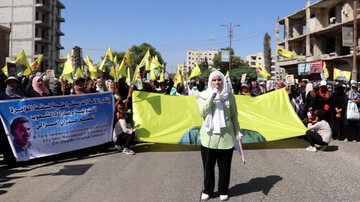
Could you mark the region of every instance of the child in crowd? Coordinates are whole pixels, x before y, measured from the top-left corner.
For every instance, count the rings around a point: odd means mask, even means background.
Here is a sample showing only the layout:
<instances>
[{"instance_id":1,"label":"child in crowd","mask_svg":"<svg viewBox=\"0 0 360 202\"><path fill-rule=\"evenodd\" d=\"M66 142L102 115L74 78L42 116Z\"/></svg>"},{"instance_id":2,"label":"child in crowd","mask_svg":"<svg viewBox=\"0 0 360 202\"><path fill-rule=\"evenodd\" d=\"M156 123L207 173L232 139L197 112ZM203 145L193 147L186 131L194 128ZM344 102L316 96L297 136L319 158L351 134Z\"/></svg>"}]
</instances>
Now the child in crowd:
<instances>
[{"instance_id":1,"label":"child in crowd","mask_svg":"<svg viewBox=\"0 0 360 202\"><path fill-rule=\"evenodd\" d=\"M126 103L122 102L123 101L118 100L116 104L116 115L118 120L116 124L115 125L113 132L113 140L118 151L123 153L126 154L134 155L136 153L135 152L129 149L131 142L135 136L135 130L130 127L128 127L128 125L125 119L126 112L128 108L127 109Z\"/></svg>"},{"instance_id":2,"label":"child in crowd","mask_svg":"<svg viewBox=\"0 0 360 202\"><path fill-rule=\"evenodd\" d=\"M332 132L329 124L325 121L326 115L326 114L325 110L321 109L320 109L316 111L315 116L315 120L309 113L308 120L309 118L308 129L306 132L306 137L310 144L310 146L305 150L316 152L317 150L318 149L315 147L315 143L321 146L320 150L322 151L326 150L331 139Z\"/></svg>"}]
</instances>

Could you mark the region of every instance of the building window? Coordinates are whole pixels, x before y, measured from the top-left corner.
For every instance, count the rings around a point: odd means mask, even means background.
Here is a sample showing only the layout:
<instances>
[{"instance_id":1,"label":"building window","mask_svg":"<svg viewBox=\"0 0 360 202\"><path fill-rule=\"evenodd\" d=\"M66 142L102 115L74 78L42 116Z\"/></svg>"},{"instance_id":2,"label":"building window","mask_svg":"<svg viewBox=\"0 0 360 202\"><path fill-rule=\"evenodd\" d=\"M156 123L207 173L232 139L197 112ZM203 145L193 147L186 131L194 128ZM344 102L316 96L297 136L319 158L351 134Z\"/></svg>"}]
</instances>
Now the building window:
<instances>
[{"instance_id":1,"label":"building window","mask_svg":"<svg viewBox=\"0 0 360 202\"><path fill-rule=\"evenodd\" d=\"M191 60L191 57L188 57L189 60Z\"/></svg>"}]
</instances>

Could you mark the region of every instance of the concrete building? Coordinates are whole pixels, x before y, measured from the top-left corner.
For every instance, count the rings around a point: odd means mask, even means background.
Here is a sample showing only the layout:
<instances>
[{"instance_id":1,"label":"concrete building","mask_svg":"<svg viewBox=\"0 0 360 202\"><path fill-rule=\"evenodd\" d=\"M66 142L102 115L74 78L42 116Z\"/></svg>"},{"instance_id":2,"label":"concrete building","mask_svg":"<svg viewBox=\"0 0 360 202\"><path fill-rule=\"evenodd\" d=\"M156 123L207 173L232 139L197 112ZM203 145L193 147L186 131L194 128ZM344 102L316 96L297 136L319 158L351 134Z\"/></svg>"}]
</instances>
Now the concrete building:
<instances>
[{"instance_id":1,"label":"concrete building","mask_svg":"<svg viewBox=\"0 0 360 202\"><path fill-rule=\"evenodd\" d=\"M289 59L280 57L278 61L278 65L286 70L287 73L295 75L295 78L317 80L321 78L318 71L322 69L322 65L326 62L330 75L329 79L333 79L333 67L346 71L352 71L353 67L352 56L353 58L352 37L352 31L354 16L353 0L321 0L311 4L310 0L304 1L305 7L281 19L277 19L276 34L277 45L293 52L294 58ZM302 73L299 67L310 68L309 73L307 70ZM357 62L359 59L359 45L356 49L357 55ZM360 18L357 12L356 19ZM358 69L358 62L355 68ZM359 28L359 23L356 24Z\"/></svg>"},{"instance_id":2,"label":"concrete building","mask_svg":"<svg viewBox=\"0 0 360 202\"><path fill-rule=\"evenodd\" d=\"M256 66L255 64L257 63L261 65L263 67L265 67L265 61L263 55L263 53L259 52L261 53L254 54L250 54L246 56L246 61L248 62L249 66L255 68ZM276 78L276 68L275 70L276 55L272 55L271 69L269 73L271 74L271 78L268 78L275 80Z\"/></svg>"},{"instance_id":3,"label":"concrete building","mask_svg":"<svg viewBox=\"0 0 360 202\"><path fill-rule=\"evenodd\" d=\"M219 53L219 51L215 50L187 50L187 58L186 65L183 66L189 70L195 67L195 61L197 61L199 65L207 60L210 69L211 68L212 68L214 63L213 62L214 55Z\"/></svg>"},{"instance_id":4,"label":"concrete building","mask_svg":"<svg viewBox=\"0 0 360 202\"><path fill-rule=\"evenodd\" d=\"M6 57L10 56L9 55L9 44L10 28L5 27L0 25L0 68L4 67L6 64Z\"/></svg>"},{"instance_id":5,"label":"concrete building","mask_svg":"<svg viewBox=\"0 0 360 202\"><path fill-rule=\"evenodd\" d=\"M6 58L7 62L15 59L20 51L24 50L30 62L35 61L42 53L44 56L40 67L40 71L44 71L47 69L55 69L57 74L59 71L59 64L61 63L60 56L60 49L63 49L60 42L60 37L65 35L61 30L61 23L65 21L63 17L61 17L61 10L66 7L58 0L0 0L0 25L1 25L11 28L9 43L9 57Z\"/></svg>"}]
</instances>

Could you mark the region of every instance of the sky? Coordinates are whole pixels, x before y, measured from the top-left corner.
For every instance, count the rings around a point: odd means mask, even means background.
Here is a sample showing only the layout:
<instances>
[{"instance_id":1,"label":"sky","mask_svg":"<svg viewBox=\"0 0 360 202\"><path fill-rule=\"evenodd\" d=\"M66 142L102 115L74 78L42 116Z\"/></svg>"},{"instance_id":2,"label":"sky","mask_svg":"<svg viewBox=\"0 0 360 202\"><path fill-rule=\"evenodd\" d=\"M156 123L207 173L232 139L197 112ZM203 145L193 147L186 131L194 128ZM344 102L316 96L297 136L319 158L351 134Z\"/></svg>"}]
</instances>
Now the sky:
<instances>
[{"instance_id":1,"label":"sky","mask_svg":"<svg viewBox=\"0 0 360 202\"><path fill-rule=\"evenodd\" d=\"M228 26L232 23L233 29L232 47L236 55L241 57L245 62L247 55L263 52L263 40L265 33L270 34L273 54L276 48L276 18L283 18L305 7L307 0L255 0L251 1L239 0L156 0L149 1L142 0L60 0L66 8L62 10L62 16L66 19L60 26L65 35L60 40L64 50L60 51L62 56L68 54L75 45L82 48L84 58L87 53L94 62L99 63L110 45L115 52L124 52L133 45L140 45L145 42L150 44L159 52L166 63L168 72L175 72L177 64L186 62L186 54L188 49L197 50L218 50L229 46ZM311 0L312 4L317 1Z\"/></svg>"}]
</instances>

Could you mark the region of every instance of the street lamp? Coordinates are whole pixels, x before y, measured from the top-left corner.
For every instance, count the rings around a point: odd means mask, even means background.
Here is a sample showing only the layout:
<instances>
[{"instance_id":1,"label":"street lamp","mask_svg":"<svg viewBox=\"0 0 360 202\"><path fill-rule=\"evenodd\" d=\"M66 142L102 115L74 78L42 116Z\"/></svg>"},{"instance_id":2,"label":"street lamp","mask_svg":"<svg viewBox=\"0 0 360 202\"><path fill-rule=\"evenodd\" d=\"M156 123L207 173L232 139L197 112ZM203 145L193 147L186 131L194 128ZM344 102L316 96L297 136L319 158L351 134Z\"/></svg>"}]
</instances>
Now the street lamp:
<instances>
[{"instance_id":1,"label":"street lamp","mask_svg":"<svg viewBox=\"0 0 360 202\"><path fill-rule=\"evenodd\" d=\"M357 0L354 0L353 2L354 6L354 10L353 15L354 16L353 23L353 63L352 74L352 78L350 79L357 81L357 73L358 75L357 66L357 60L356 62L357 56L357 16L358 12L357 7Z\"/></svg>"},{"instance_id":2,"label":"street lamp","mask_svg":"<svg viewBox=\"0 0 360 202\"><path fill-rule=\"evenodd\" d=\"M230 21L230 25L221 25L219 26L224 26L228 27L228 31L230 42L230 48L232 48L232 43L233 31L233 27L242 26L240 25L232 25L232 24ZM231 52L229 55L229 71L231 71Z\"/></svg>"}]
</instances>

